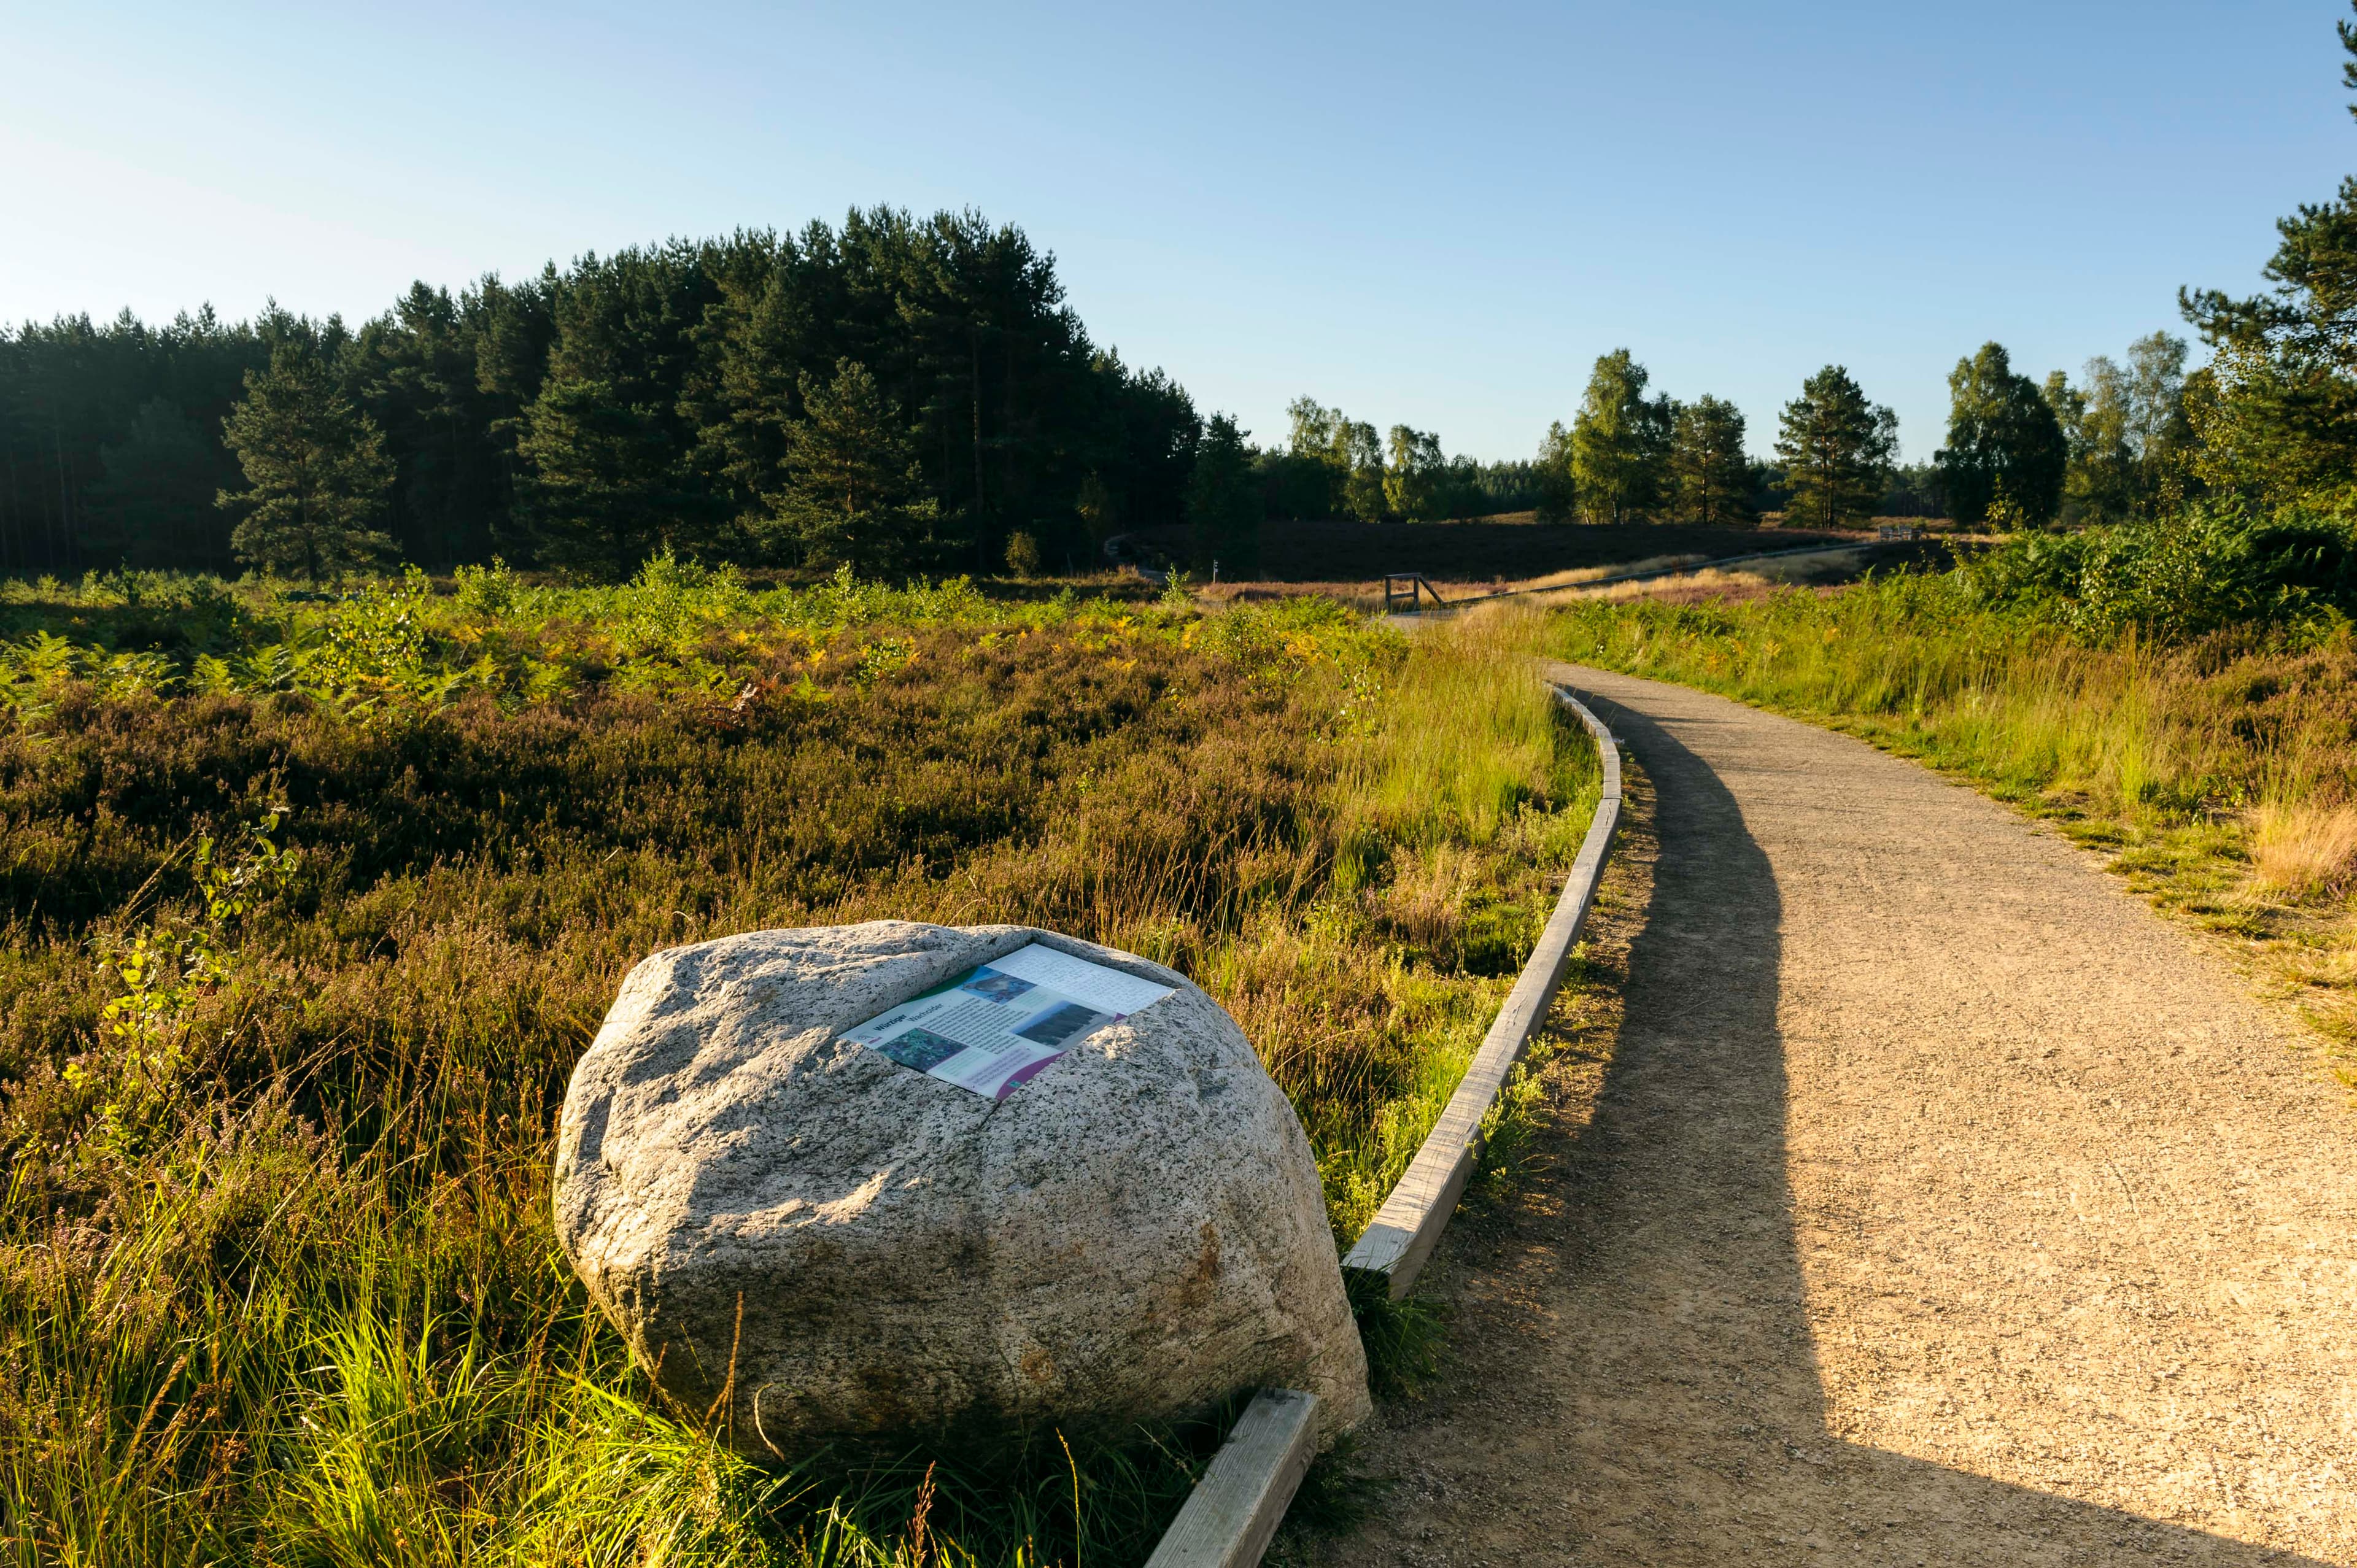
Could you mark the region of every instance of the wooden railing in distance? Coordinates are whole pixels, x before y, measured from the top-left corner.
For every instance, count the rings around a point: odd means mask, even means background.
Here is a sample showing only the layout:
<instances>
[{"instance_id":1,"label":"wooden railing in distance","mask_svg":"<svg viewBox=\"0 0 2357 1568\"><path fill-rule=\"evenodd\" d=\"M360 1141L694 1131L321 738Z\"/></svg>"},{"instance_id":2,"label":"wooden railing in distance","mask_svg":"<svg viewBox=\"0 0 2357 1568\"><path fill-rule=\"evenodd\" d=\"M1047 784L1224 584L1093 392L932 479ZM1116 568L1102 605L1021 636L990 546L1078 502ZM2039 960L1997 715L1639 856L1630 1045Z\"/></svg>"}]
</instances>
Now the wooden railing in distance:
<instances>
[{"instance_id":1,"label":"wooden railing in distance","mask_svg":"<svg viewBox=\"0 0 2357 1568\"><path fill-rule=\"evenodd\" d=\"M1436 588L1422 573L1386 574L1384 580L1385 614L1421 614L1423 596L1428 595L1434 609L1447 608L1447 604Z\"/></svg>"},{"instance_id":2,"label":"wooden railing in distance","mask_svg":"<svg viewBox=\"0 0 2357 1568\"><path fill-rule=\"evenodd\" d=\"M1599 801L1563 892L1540 940L1447 1107L1370 1227L1342 1261L1342 1267L1384 1273L1394 1299L1403 1295L1427 1261L1477 1164L1487 1112L1547 1015L1594 901L1619 822L1622 798L1618 744L1606 725L1566 690L1555 686L1554 694L1582 722L1597 746L1603 779ZM1254 1568L1265 1551L1312 1457L1315 1396L1293 1391L1268 1390L1255 1395L1149 1560L1146 1568Z\"/></svg>"}]
</instances>

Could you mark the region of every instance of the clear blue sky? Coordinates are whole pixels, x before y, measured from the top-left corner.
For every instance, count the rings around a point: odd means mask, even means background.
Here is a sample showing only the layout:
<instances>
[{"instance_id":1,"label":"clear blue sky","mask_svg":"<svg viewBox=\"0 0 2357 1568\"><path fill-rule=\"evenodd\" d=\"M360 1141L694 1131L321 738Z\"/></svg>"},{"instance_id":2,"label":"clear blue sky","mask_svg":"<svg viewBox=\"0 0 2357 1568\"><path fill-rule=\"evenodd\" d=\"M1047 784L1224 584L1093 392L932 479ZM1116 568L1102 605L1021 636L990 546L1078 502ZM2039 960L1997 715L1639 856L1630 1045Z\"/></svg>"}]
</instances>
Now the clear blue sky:
<instances>
[{"instance_id":1,"label":"clear blue sky","mask_svg":"<svg viewBox=\"0 0 2357 1568\"><path fill-rule=\"evenodd\" d=\"M660 237L837 219L852 204L976 207L1049 249L1091 332L1276 440L1288 398L1306 392L1382 425L1405 421L1480 457L1529 456L1550 419L1569 417L1595 354L1626 344L1669 392L1737 400L1764 452L1779 406L1818 365L1838 360L1898 413L1910 459L1937 446L1954 359L1993 336L2037 375L2176 322L2180 282L2250 289L2273 243L2272 220L2357 166L2329 3L1695 4L1425 6L797 5L40 5L0 4L9 89L0 99L0 319L194 307L374 314L415 276L445 285Z\"/></svg>"}]
</instances>

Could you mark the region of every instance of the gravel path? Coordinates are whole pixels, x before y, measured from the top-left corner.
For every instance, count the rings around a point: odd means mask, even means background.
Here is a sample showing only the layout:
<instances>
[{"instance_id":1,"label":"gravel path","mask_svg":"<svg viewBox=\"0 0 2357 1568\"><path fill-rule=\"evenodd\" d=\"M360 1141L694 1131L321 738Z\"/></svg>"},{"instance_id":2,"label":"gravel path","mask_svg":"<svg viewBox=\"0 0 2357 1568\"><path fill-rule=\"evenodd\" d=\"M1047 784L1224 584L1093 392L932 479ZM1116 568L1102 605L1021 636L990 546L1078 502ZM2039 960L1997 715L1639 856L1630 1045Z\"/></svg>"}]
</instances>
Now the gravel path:
<instances>
[{"instance_id":1,"label":"gravel path","mask_svg":"<svg viewBox=\"0 0 2357 1568\"><path fill-rule=\"evenodd\" d=\"M1566 1098L1546 1136L1551 1168L1505 1213L1451 1230L1425 1288L1456 1304L1449 1367L1425 1402L1388 1415L1366 1452L1398 1485L1376 1520L1317 1554L1346 1563L2357 1563L2357 1118L2300 1032L2201 943L2124 894L2090 856L1969 791L1850 739L1680 688L1563 667L1627 743L1656 800L1630 839L1622 905L1598 940L1628 943L1624 1020L1598 1088Z\"/></svg>"}]
</instances>

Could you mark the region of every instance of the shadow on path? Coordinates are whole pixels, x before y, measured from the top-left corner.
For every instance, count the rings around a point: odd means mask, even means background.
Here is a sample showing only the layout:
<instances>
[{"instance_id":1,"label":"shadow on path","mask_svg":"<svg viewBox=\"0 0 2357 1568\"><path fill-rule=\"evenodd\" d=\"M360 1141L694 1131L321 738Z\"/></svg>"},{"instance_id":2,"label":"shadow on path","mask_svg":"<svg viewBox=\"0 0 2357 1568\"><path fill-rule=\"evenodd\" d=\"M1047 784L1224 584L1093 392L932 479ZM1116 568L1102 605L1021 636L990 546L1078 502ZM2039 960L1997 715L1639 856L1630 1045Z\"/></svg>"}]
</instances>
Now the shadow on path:
<instances>
[{"instance_id":1,"label":"shadow on path","mask_svg":"<svg viewBox=\"0 0 2357 1568\"><path fill-rule=\"evenodd\" d=\"M1472 1229L1439 1283L1458 1299L1452 1369L1426 1404L1378 1441L1375 1458L1403 1480L1386 1521L1337 1550L1338 1561L1423 1563L1828 1562L2021 1564L2151 1562L2233 1565L2314 1561L1992 1480L1833 1437L1807 1312L1786 1148L1787 1077L1778 1019L1781 903L1770 864L1714 768L1644 714L1587 697L1643 767L1654 799L1652 891L1630 945L1624 1021L1591 1121L1544 1152L1552 1165L1497 1223Z\"/></svg>"}]
</instances>

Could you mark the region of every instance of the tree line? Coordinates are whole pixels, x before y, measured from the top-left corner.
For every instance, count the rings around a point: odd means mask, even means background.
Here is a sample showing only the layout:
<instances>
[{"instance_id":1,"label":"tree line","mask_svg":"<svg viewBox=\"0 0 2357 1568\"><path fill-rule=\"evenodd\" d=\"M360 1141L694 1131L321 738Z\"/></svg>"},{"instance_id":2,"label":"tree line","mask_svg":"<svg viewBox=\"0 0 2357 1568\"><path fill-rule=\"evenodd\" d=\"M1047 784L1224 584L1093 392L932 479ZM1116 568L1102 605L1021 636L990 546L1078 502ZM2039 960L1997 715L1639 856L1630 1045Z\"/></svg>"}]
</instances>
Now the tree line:
<instances>
[{"instance_id":1,"label":"tree line","mask_svg":"<svg viewBox=\"0 0 2357 1568\"><path fill-rule=\"evenodd\" d=\"M1781 418L1775 464L1751 467L1750 506L1781 490L1786 521L1819 526L1864 521L1878 490L1884 510L1942 513L1965 524L2010 529L2122 522L2188 513L2345 531L2357 508L2357 177L2350 177L2329 201L2303 204L2279 221L2265 293L2241 298L2213 288L2181 288L2179 310L2212 353L2207 363L2189 370L2189 341L2160 330L2130 343L2123 363L2103 354L2087 360L2077 382L2059 370L2038 381L2016 370L2005 347L1993 341L1958 360L1949 378L1950 411L1945 442L1927 465L1895 466L1895 420L1867 403L1841 366L1812 376ZM1637 517L1698 517L1740 484L1741 415L1646 396L1644 369L1620 349L1598 360L1574 425L1552 427L1537 464L1552 513L1610 521ZM2337 22L2345 86L2357 91L2357 21ZM1710 421L1732 429L1732 440L1703 434ZM1696 477L1715 466L1722 479L1713 486Z\"/></svg>"},{"instance_id":2,"label":"tree line","mask_svg":"<svg viewBox=\"0 0 2357 1568\"><path fill-rule=\"evenodd\" d=\"M1287 439L1264 451L1226 414L1203 418L1183 386L1092 343L1046 256L1017 230L967 213L866 210L787 236L765 230L589 256L515 284L490 274L456 294L422 284L359 328L273 309L240 324L204 309L164 325L72 317L0 332L0 572L256 568L323 580L398 560L446 566L501 557L587 577L624 575L661 547L709 560L878 573L1053 569L1095 563L1106 540L1135 527L1191 522L1197 564L1248 574L1266 519L1433 520L1530 510L1549 521L1749 523L1773 510L1793 526L1842 527L1889 511L2010 528L2164 516L2198 502L2347 514L2357 502L2357 178L2282 220L2262 295L2184 289L2179 305L2212 355L2190 371L2186 340L2158 331L2082 370L2033 381L1993 341L1956 362L1945 441L1929 463L1899 464L1896 418L1838 364L1821 368L1781 411L1771 462L1749 456L1744 414L1723 398L1670 399L1625 348L1598 357L1572 422L1553 424L1532 461L1478 463L1405 424L1384 432L1306 396L1290 405ZM2346 79L2357 89L2357 27L2341 22Z\"/></svg>"},{"instance_id":3,"label":"tree line","mask_svg":"<svg viewBox=\"0 0 2357 1568\"><path fill-rule=\"evenodd\" d=\"M1294 404L1291 443L1262 451L1225 415L1204 420L1183 386L1092 345L1046 257L1018 230L946 211L922 220L883 208L786 236L765 231L585 257L518 284L490 274L456 294L423 284L359 328L270 308L253 322L225 323L208 307L163 326L74 317L0 334L0 571L257 568L321 582L402 560L445 567L493 558L591 577L625 575L657 549L744 564L890 572L1060 568L1095 563L1106 540L1135 528L1191 521L1202 561L1249 571L1265 518L1426 520L1510 511L1534 504L1534 465L1448 456L1435 434L1394 424L1387 435L1306 398Z\"/></svg>"},{"instance_id":4,"label":"tree line","mask_svg":"<svg viewBox=\"0 0 2357 1568\"><path fill-rule=\"evenodd\" d=\"M330 574L391 557L445 566L497 555L592 576L625 574L662 545L706 558L884 571L992 568L1017 532L1047 561L1083 560L1108 532L1180 519L1204 424L1184 387L1093 344L1065 300L1053 263L1019 231L969 212L922 219L880 208L788 236L764 231L590 256L515 284L490 275L457 294L423 284L358 328L270 309L253 322L226 323L208 309L162 325L73 317L0 333L0 570L41 571L145 567Z\"/></svg>"},{"instance_id":5,"label":"tree line","mask_svg":"<svg viewBox=\"0 0 2357 1568\"><path fill-rule=\"evenodd\" d=\"M2216 520L2345 532L2357 504L2357 177L2348 177L2330 201L2304 204L2276 223L2277 247L2263 271L2268 291L2247 298L2204 287L2179 290L2179 309L2212 352L2208 363L2188 371L2188 341L2160 331L2130 344L2125 365L2102 355L2089 360L2076 386L2060 371L2033 384L1994 342L1960 362L1952 375L1950 437L1938 460L1946 510L1958 520L2010 527L2110 522L2166 517L2195 509ZM2337 23L2345 86L2357 90L2357 25Z\"/></svg>"},{"instance_id":6,"label":"tree line","mask_svg":"<svg viewBox=\"0 0 2357 1568\"><path fill-rule=\"evenodd\" d=\"M1375 426L1304 395L1288 404L1288 439L1266 448L1255 446L1228 415L1214 415L1206 426L1185 503L1196 571L1243 576L1257 567L1259 530L1268 521L1353 520L1367 522L1431 521L1487 516L1532 509L1540 498L1537 466L1525 461L1485 462L1446 453L1437 434L1400 424L1380 435Z\"/></svg>"},{"instance_id":7,"label":"tree line","mask_svg":"<svg viewBox=\"0 0 2357 1568\"><path fill-rule=\"evenodd\" d=\"M2270 512L2304 509L2348 517L2357 507L2357 177L2343 178L2332 200L2304 204L2276 223L2278 245L2263 272L2271 288L2257 295L2239 299L2216 289L2181 289L2179 307L2212 351L2210 363L2185 378L2181 405L2185 432L2183 464L2190 484L2233 497L2247 508ZM2357 91L2357 27L2347 18L2337 23L2344 85Z\"/></svg>"},{"instance_id":8,"label":"tree line","mask_svg":"<svg viewBox=\"0 0 2357 1568\"><path fill-rule=\"evenodd\" d=\"M2014 371L2007 350L1994 341L1959 360L1950 377L1951 408L1946 442L1927 463L1900 463L1896 413L1871 401L1845 366L1825 365L1781 410L1770 460L1749 456L1746 416L1728 401L1706 394L1688 403L1646 392L1651 375L1624 348L1598 357L1573 422L1550 425L1532 470L1542 518L1599 523L1666 521L1745 527L1775 511L1787 527L1852 528L1878 515L1946 516L1975 525L2116 521L2179 505L2197 488L2186 395L2201 382L2185 372L2186 341L2158 332L2130 346L2126 368L2102 355L2088 361L2081 385L2056 371L2040 383Z\"/></svg>"},{"instance_id":9,"label":"tree line","mask_svg":"<svg viewBox=\"0 0 2357 1568\"><path fill-rule=\"evenodd\" d=\"M1831 527L1863 522L1877 511L1945 515L1965 524L2008 529L2119 522L2170 516L2199 505L2243 517L2306 512L2345 520L2357 510L2357 177L2350 177L2330 201L2305 204L2277 223L2277 248L2264 271L2269 291L2246 298L2201 287L2179 290L2179 309L2212 352L2208 363L2190 371L2188 340L2158 330L2129 344L2124 363L2100 354L2087 361L2076 384L2061 370L2036 381L2016 370L2005 347L1991 340L1953 366L1945 440L1928 464L1897 464L1897 423L1889 409L1871 404L1843 366L1824 366L1781 411L1771 464L1746 458L1743 415L1715 397L1686 403L1647 394L1648 372L1622 349L1598 358L1573 424L1552 425L1534 465L1542 516L1598 521L1678 521L1740 523L1773 508L1792 525ZM2345 86L2357 91L2357 21L2337 23Z\"/></svg>"}]
</instances>

